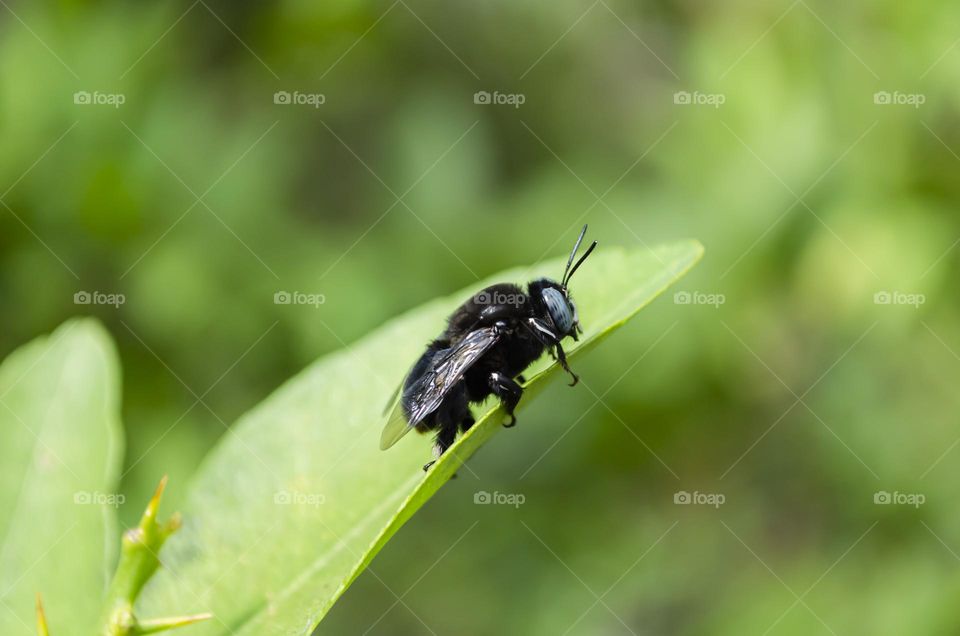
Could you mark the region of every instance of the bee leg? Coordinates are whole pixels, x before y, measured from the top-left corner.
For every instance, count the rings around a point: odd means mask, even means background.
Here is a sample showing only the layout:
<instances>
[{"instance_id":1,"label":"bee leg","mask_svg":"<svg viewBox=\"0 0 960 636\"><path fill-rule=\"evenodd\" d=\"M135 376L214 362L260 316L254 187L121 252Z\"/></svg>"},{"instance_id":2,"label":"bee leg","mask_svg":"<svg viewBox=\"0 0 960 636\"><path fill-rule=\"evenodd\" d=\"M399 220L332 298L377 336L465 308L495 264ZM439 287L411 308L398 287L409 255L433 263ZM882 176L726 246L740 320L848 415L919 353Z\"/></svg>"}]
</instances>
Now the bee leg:
<instances>
[{"instance_id":1,"label":"bee leg","mask_svg":"<svg viewBox=\"0 0 960 636\"><path fill-rule=\"evenodd\" d=\"M571 370L567 362L565 354L562 347L558 341L554 346L556 351L556 358L563 369L572 377L572 381L568 386L575 386L579 380L579 376Z\"/></svg>"},{"instance_id":2,"label":"bee leg","mask_svg":"<svg viewBox=\"0 0 960 636\"><path fill-rule=\"evenodd\" d=\"M465 433L471 428L475 421L469 406L469 400L465 382L460 382L457 387L451 390L450 407L450 419L458 424L461 433Z\"/></svg>"},{"instance_id":3,"label":"bee leg","mask_svg":"<svg viewBox=\"0 0 960 636\"><path fill-rule=\"evenodd\" d=\"M521 383L522 384L526 383L526 381L525 377L521 374L516 377L517 382Z\"/></svg>"},{"instance_id":4,"label":"bee leg","mask_svg":"<svg viewBox=\"0 0 960 636\"><path fill-rule=\"evenodd\" d=\"M439 423L439 431L435 437L434 452L435 459L429 462L422 467L425 472L432 466L453 443L456 438L458 423L454 420L444 417Z\"/></svg>"},{"instance_id":5,"label":"bee leg","mask_svg":"<svg viewBox=\"0 0 960 636\"><path fill-rule=\"evenodd\" d=\"M510 419L502 425L506 428L512 428L516 423L516 419L514 415L514 411L522 395L523 391L522 387L514 380L500 373L494 372L489 377L489 385L492 391L501 401Z\"/></svg>"}]
</instances>

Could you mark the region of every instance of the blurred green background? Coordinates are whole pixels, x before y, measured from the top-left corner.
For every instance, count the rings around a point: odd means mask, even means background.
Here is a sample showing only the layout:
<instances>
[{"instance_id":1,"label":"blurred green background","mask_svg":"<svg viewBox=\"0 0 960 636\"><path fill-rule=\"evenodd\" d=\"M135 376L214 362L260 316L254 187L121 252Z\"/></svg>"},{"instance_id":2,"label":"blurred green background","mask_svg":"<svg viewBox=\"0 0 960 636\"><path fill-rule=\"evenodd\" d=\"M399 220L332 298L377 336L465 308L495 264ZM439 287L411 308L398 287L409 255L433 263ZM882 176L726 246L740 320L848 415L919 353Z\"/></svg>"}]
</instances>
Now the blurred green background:
<instances>
[{"instance_id":1,"label":"blurred green background","mask_svg":"<svg viewBox=\"0 0 960 636\"><path fill-rule=\"evenodd\" d=\"M952 2L556 2L203 2L7 2L0 9L0 354L80 313L100 317L120 344L127 441L121 519L130 526L161 474L169 473L172 510L201 459L235 419L312 360L355 341L390 317L502 269L565 253L583 222L603 245L649 245L694 236L708 248L702 265L602 349L578 364L584 387L553 386L469 464L475 472L451 483L397 535L336 606L318 633L739 634L957 633L960 518L954 513L960 479L955 390L960 376L960 305L951 282L958 264L960 6ZM524 495L522 506L473 504L478 491ZM278 291L323 295L320 306L275 304ZM75 303L82 293L123 294L120 306Z\"/></svg>"}]
</instances>

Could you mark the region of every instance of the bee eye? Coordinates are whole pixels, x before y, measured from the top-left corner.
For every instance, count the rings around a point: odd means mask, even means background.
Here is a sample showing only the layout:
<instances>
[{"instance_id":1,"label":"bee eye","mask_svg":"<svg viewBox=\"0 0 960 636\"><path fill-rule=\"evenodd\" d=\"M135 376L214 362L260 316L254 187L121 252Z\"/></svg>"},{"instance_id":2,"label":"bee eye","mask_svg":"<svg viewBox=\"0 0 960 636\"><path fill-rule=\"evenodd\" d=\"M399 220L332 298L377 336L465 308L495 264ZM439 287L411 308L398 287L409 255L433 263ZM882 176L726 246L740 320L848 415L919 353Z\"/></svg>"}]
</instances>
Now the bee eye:
<instances>
[{"instance_id":1,"label":"bee eye","mask_svg":"<svg viewBox=\"0 0 960 636\"><path fill-rule=\"evenodd\" d=\"M569 334L575 323L574 313L568 300L563 293L556 289L548 287L542 290L541 294L549 314L556 327L564 334Z\"/></svg>"}]
</instances>

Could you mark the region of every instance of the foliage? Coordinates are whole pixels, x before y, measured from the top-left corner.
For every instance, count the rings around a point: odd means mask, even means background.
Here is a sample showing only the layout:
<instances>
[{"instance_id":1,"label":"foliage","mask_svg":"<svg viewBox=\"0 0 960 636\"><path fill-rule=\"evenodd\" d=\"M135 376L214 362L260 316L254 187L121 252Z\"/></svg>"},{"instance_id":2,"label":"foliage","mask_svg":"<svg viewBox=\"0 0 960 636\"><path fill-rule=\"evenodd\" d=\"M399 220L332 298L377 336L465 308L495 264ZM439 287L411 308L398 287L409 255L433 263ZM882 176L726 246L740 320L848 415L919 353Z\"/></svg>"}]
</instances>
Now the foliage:
<instances>
[{"instance_id":1,"label":"foliage","mask_svg":"<svg viewBox=\"0 0 960 636\"><path fill-rule=\"evenodd\" d=\"M92 3L6 3L0 36L0 357L78 314L96 315L113 335L124 366L123 419L127 448L120 487L120 527L134 527L161 474L171 474L165 505L181 510L200 461L239 417L302 368L349 345L396 315L513 265L559 253L583 222L604 247L653 245L695 235L709 247L705 261L676 289L721 304L654 303L600 355L577 361L588 391L551 386L524 415L516 435L500 436L464 470L407 523L323 620L329 633L424 633L496 633L506 624L522 634L601 633L622 627L664 634L745 634L802 635L819 632L928 633L957 624L955 554L960 554L960 525L952 508L959 480L954 388L960 379L960 302L951 283L960 259L958 94L960 5L954 2L646 3L433 3L311 2ZM73 93L98 90L127 96L120 108L76 105ZM0 624L17 626L5 604L27 613L31 593L18 587L0 598ZM473 505L477 490L525 495L521 508ZM725 494L721 508L674 505L680 491ZM274 293L298 291L326 296L322 306L275 305ZM873 504L880 491L925 494L921 507ZM275 104L278 90L327 96L320 107ZM521 106L473 103L477 91L524 94ZM79 291L126 295L122 305L76 305ZM681 91L726 97L721 105L674 103ZM925 96L923 105L876 103L882 92ZM100 562L113 546L95 546L63 567ZM52 623L61 607L49 590L44 597ZM882 303L895 292L923 303ZM590 412L572 429L561 423Z\"/></svg>"}]
</instances>

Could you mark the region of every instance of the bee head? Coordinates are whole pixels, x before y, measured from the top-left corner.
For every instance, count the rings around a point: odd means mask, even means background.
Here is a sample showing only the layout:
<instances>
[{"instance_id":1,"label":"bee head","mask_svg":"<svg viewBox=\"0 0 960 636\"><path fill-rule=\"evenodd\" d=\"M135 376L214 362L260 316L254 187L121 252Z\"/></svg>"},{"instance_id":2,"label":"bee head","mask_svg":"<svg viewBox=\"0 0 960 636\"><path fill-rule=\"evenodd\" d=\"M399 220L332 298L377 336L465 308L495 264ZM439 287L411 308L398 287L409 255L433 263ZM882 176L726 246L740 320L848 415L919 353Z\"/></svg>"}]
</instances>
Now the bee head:
<instances>
[{"instance_id":1,"label":"bee head","mask_svg":"<svg viewBox=\"0 0 960 636\"><path fill-rule=\"evenodd\" d=\"M561 283L545 278L534 281L529 285L530 295L550 319L558 331L561 338L570 336L577 340L578 333L582 333L579 321L578 311L567 286L571 277L598 244L595 240L575 264L573 262L587 229L585 224L571 253Z\"/></svg>"}]
</instances>

